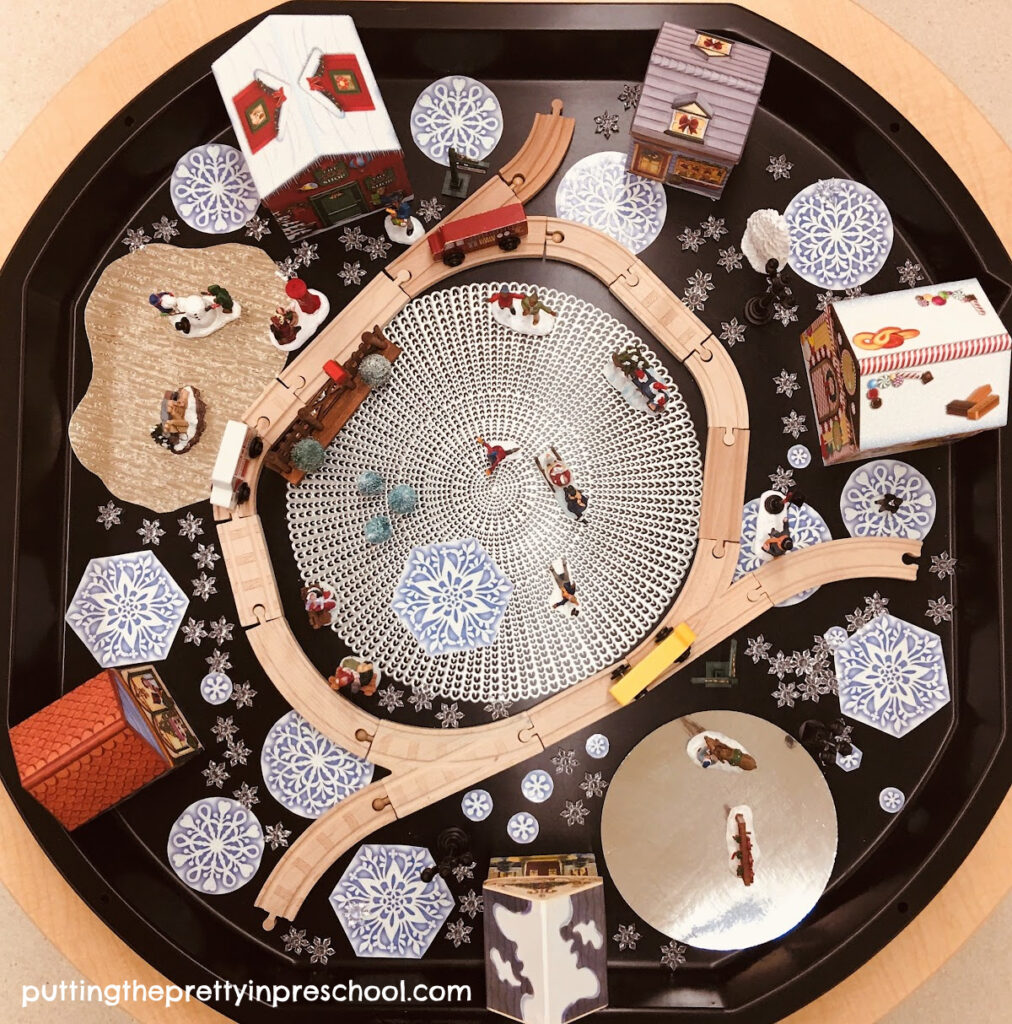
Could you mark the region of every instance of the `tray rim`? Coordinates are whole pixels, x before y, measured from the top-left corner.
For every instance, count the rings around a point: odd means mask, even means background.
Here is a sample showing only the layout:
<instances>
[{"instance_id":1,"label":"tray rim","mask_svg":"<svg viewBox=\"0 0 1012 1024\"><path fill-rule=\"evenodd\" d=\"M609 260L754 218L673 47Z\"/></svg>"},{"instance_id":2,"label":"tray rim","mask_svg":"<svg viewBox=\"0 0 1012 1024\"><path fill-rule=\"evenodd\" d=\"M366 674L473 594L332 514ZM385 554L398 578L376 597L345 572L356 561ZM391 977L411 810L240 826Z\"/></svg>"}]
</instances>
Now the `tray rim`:
<instances>
[{"instance_id":1,"label":"tray rim","mask_svg":"<svg viewBox=\"0 0 1012 1024\"><path fill-rule=\"evenodd\" d=\"M1012 198L1000 188L1012 169L1012 152L985 118L936 66L882 22L850 0L824 0L818 5L784 5L782 0L747 0L737 5L803 37L851 71L896 107L942 156L973 196L1007 249L1012 247ZM266 0L221 0L213 24L204 23L195 0L170 0L110 45L58 93L0 162L0 192L11 199L13 214L0 223L0 262L4 261L47 191L106 122L174 64L229 29L277 5ZM968 938L1012 886L1012 870L1002 850L1012 836L1012 794L1007 797L961 867L919 917L868 963L821 997L786 1019L794 1024L874 1021L919 986ZM58 950L96 983L111 983L126 976L157 985L167 981L138 956L89 909L40 849L4 789L0 794L0 816L8 842L0 862L0 878ZM204 1005L173 1011L173 1021L222 1021L228 1019ZM965 128L958 136L938 130L939 110L959 110ZM167 1020L160 1008L138 1003L124 1008L139 1021ZM164 45L142 63L131 59L142 39L150 40L154 32ZM891 59L876 66L874 56L888 50Z\"/></svg>"}]
</instances>

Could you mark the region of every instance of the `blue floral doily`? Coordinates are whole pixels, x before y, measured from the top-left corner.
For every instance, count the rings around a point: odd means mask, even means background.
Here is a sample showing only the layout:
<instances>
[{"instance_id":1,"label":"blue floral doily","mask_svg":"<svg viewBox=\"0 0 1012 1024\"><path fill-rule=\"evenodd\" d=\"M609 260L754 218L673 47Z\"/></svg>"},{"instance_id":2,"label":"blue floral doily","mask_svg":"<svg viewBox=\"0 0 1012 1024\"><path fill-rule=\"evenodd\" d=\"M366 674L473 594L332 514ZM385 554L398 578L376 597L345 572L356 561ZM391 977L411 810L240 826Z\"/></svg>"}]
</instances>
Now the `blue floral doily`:
<instances>
[{"instance_id":1,"label":"blue floral doily","mask_svg":"<svg viewBox=\"0 0 1012 1024\"><path fill-rule=\"evenodd\" d=\"M264 849L264 834L256 815L237 801L223 797L209 797L190 804L177 818L170 831L167 848L169 862L178 877L193 890L211 895L230 893L242 887L257 873Z\"/></svg>"},{"instance_id":2,"label":"blue floral doily","mask_svg":"<svg viewBox=\"0 0 1012 1024\"><path fill-rule=\"evenodd\" d=\"M881 198L865 185L846 179L829 179L816 182L802 190L791 200L785 212L790 234L790 265L800 277L821 289L842 290L863 284L875 276L886 262L893 243L893 225L889 212Z\"/></svg>"},{"instance_id":3,"label":"blue floral doily","mask_svg":"<svg viewBox=\"0 0 1012 1024\"><path fill-rule=\"evenodd\" d=\"M457 541L424 545L412 549L404 572L394 592L393 609L429 656L470 650L493 643L514 586L476 539L467 538Z\"/></svg>"},{"instance_id":4,"label":"blue floral doily","mask_svg":"<svg viewBox=\"0 0 1012 1024\"><path fill-rule=\"evenodd\" d=\"M125 554L90 559L65 616L67 622L103 668L163 660L167 655L188 605L188 598L151 551L139 551Z\"/></svg>"},{"instance_id":5,"label":"blue floral doily","mask_svg":"<svg viewBox=\"0 0 1012 1024\"><path fill-rule=\"evenodd\" d=\"M882 459L859 466L851 475L841 492L840 509L844 524L852 537L897 537L920 540L926 536L935 521L937 506L936 494L926 478L909 464L893 459Z\"/></svg>"},{"instance_id":6,"label":"blue floral doily","mask_svg":"<svg viewBox=\"0 0 1012 1024\"><path fill-rule=\"evenodd\" d=\"M483 83L467 76L447 76L432 83L419 94L411 111L410 126L413 139L420 150L433 161L444 166L449 166L449 149L453 148L460 154L474 160L485 159L499 142L503 129L503 115L498 99Z\"/></svg>"},{"instance_id":7,"label":"blue floral doily","mask_svg":"<svg viewBox=\"0 0 1012 1024\"><path fill-rule=\"evenodd\" d=\"M628 173L626 169L627 155L613 150L590 155L580 160L567 171L557 188L555 202L557 216L590 226L607 234L634 253L639 253L654 241L663 227L668 209L663 185Z\"/></svg>"},{"instance_id":8,"label":"blue floral doily","mask_svg":"<svg viewBox=\"0 0 1012 1024\"><path fill-rule=\"evenodd\" d=\"M421 958L455 907L455 901L442 877L437 873L429 883L421 881L421 872L435 865L432 856L426 848L402 845L365 844L360 847L330 895L329 900L356 955L362 957Z\"/></svg>"},{"instance_id":9,"label":"blue floral doily","mask_svg":"<svg viewBox=\"0 0 1012 1024\"><path fill-rule=\"evenodd\" d=\"M243 228L259 208L260 198L242 153L233 147L221 144L210 144L191 149L177 162L170 181L170 196L177 214L191 228L209 234L223 234Z\"/></svg>"},{"instance_id":10,"label":"blue floral doily","mask_svg":"<svg viewBox=\"0 0 1012 1024\"><path fill-rule=\"evenodd\" d=\"M819 514L807 504L799 506L789 504L787 512L787 526L794 545L792 550L798 550L832 539L828 526ZM753 552L753 542L755 538L759 503L758 498L745 503L743 510L742 527L738 560L733 576L733 581L759 568L766 562ZM802 592L779 603L775 607L787 607L805 600L817 591L817 587ZM779 557L791 557L791 550Z\"/></svg>"},{"instance_id":11,"label":"blue floral doily","mask_svg":"<svg viewBox=\"0 0 1012 1024\"><path fill-rule=\"evenodd\" d=\"M372 780L374 764L342 748L317 730L294 709L277 721L266 737L261 754L261 769L267 789L278 802L293 813L309 818L316 818L353 793L365 787Z\"/></svg>"},{"instance_id":12,"label":"blue floral doily","mask_svg":"<svg viewBox=\"0 0 1012 1024\"><path fill-rule=\"evenodd\" d=\"M847 641L836 648L834 655L841 714L896 737L904 736L949 702L950 697L941 640L939 635L884 612L856 631Z\"/></svg>"}]
</instances>

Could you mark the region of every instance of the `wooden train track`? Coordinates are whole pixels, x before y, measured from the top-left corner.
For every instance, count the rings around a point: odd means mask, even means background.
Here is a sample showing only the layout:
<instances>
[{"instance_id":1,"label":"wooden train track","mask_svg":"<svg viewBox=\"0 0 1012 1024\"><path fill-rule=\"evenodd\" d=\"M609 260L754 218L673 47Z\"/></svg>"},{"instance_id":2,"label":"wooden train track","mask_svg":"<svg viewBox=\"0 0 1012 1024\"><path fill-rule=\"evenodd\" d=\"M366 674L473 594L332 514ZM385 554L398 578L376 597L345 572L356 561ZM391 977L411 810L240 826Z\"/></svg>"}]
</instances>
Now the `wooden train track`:
<instances>
[{"instance_id":1,"label":"wooden train track","mask_svg":"<svg viewBox=\"0 0 1012 1024\"><path fill-rule=\"evenodd\" d=\"M244 417L270 445L283 434L305 400L321 388L325 359L343 360L357 345L363 328L386 323L415 296L464 269L508 259L552 259L580 266L599 279L689 372L700 388L708 421L697 551L686 581L660 628L686 622L696 635L691 656L698 657L781 600L819 583L865 575L914 579L919 545L908 541L854 539L827 543L773 562L731 584L737 561L749 439L748 409L743 384L726 350L646 265L614 240L591 228L555 218L530 217L528 234L513 253L490 248L472 253L457 271L433 260L423 237L373 279L262 394ZM516 716L485 725L445 732L379 719L332 691L297 643L285 618L256 505L256 485L263 459L251 464L251 498L236 510L215 509L219 537L241 624L262 667L288 703L335 743L391 771L389 775L353 795L315 821L278 862L255 903L266 912L265 929L273 927L277 917L293 918L311 888L342 853L378 828L535 755L621 708L608 693L615 669L635 666L656 648L650 636L620 662ZM538 114L528 140L513 159L446 220L529 199L553 177L568 147L573 127L556 100L549 115ZM648 690L679 668L662 666Z\"/></svg>"}]
</instances>

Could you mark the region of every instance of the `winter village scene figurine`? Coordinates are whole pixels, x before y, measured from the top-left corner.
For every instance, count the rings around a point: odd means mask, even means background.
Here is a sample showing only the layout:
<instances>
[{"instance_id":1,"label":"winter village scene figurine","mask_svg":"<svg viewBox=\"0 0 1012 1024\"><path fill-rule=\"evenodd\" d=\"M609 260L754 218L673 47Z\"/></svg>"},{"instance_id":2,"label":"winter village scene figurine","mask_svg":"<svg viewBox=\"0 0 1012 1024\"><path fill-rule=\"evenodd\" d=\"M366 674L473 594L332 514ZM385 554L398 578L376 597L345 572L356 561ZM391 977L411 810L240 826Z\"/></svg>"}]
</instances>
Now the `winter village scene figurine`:
<instances>
[{"instance_id":1,"label":"winter village scene figurine","mask_svg":"<svg viewBox=\"0 0 1012 1024\"><path fill-rule=\"evenodd\" d=\"M543 336L549 334L556 325L557 313L542 302L538 290L532 287L527 291L511 291L509 285L503 284L499 290L493 292L488 298L493 318L499 323L519 333L531 336Z\"/></svg>"},{"instance_id":2,"label":"winter village scene figurine","mask_svg":"<svg viewBox=\"0 0 1012 1024\"><path fill-rule=\"evenodd\" d=\"M383 226L388 238L394 243L404 245L410 245L419 240L424 233L420 220L412 214L412 205L409 198L401 196L396 196L388 202L385 208L387 213Z\"/></svg>"},{"instance_id":3,"label":"winter village scene figurine","mask_svg":"<svg viewBox=\"0 0 1012 1024\"><path fill-rule=\"evenodd\" d=\"M351 694L361 693L364 697L369 697L375 694L382 677L380 670L370 663L350 656L343 659L328 680L329 687L336 692L346 689Z\"/></svg>"},{"instance_id":4,"label":"winter village scene figurine","mask_svg":"<svg viewBox=\"0 0 1012 1024\"><path fill-rule=\"evenodd\" d=\"M550 564L550 570L552 581L552 590L550 598L550 605L554 611L567 617L577 617L580 613L580 602L577 596L577 588L571 576L567 560L561 557Z\"/></svg>"},{"instance_id":5,"label":"winter village scene figurine","mask_svg":"<svg viewBox=\"0 0 1012 1024\"><path fill-rule=\"evenodd\" d=\"M707 730L693 735L687 743L686 752L692 762L705 769L715 769L727 772L752 771L758 767L756 759L733 738L712 730Z\"/></svg>"},{"instance_id":6,"label":"winter village scene figurine","mask_svg":"<svg viewBox=\"0 0 1012 1024\"><path fill-rule=\"evenodd\" d=\"M485 475L490 478L499 467L511 457L520 452L520 445L510 439L499 443L491 443L480 436L475 439L483 452L486 464Z\"/></svg>"},{"instance_id":7,"label":"winter village scene figurine","mask_svg":"<svg viewBox=\"0 0 1012 1024\"><path fill-rule=\"evenodd\" d=\"M791 506L797 507L804 503L799 491L792 489L785 493L772 488L761 493L758 504L755 533L753 539L753 553L759 560L764 562L783 555L792 550L794 545L790 533L788 514Z\"/></svg>"},{"instance_id":8,"label":"winter village scene figurine","mask_svg":"<svg viewBox=\"0 0 1012 1024\"><path fill-rule=\"evenodd\" d=\"M170 320L176 331L189 338L198 339L204 338L239 318L241 314L240 302L234 300L226 289L216 284L211 284L206 291L195 295L179 296L165 291L153 293L148 297L149 304L160 314Z\"/></svg>"},{"instance_id":9,"label":"winter village scene figurine","mask_svg":"<svg viewBox=\"0 0 1012 1024\"><path fill-rule=\"evenodd\" d=\"M303 601L309 622L314 630L331 626L333 618L333 613L337 606L337 602L333 590L318 583L314 583L301 588L300 594Z\"/></svg>"},{"instance_id":10,"label":"winter village scene figurine","mask_svg":"<svg viewBox=\"0 0 1012 1024\"><path fill-rule=\"evenodd\" d=\"M270 320L270 338L275 347L285 352L296 351L308 342L329 314L330 306L328 299L322 292L310 288L299 278L290 278L284 288L289 301L277 307Z\"/></svg>"},{"instance_id":11,"label":"winter village scene figurine","mask_svg":"<svg viewBox=\"0 0 1012 1024\"><path fill-rule=\"evenodd\" d=\"M190 384L175 389L165 391L161 401L159 422L150 433L155 442L173 454L179 455L188 451L196 444L204 430L205 416L205 406L198 389Z\"/></svg>"},{"instance_id":12,"label":"winter village scene figurine","mask_svg":"<svg viewBox=\"0 0 1012 1024\"><path fill-rule=\"evenodd\" d=\"M641 345L629 344L613 353L610 361L604 368L604 375L608 381L632 407L654 412L663 411L667 404L671 384L660 377L660 367L653 367Z\"/></svg>"},{"instance_id":13,"label":"winter village scene figurine","mask_svg":"<svg viewBox=\"0 0 1012 1024\"><path fill-rule=\"evenodd\" d=\"M754 836L753 810L747 805L739 805L731 808L727 816L725 837L730 869L740 879L745 886L751 886L755 879L755 871L760 858L760 852Z\"/></svg>"},{"instance_id":14,"label":"winter village scene figurine","mask_svg":"<svg viewBox=\"0 0 1012 1024\"><path fill-rule=\"evenodd\" d=\"M587 510L587 496L577 488L573 481L573 475L567 464L563 462L556 448L552 447L542 455L535 457L535 462L550 489L567 513L576 520L580 520Z\"/></svg>"}]
</instances>

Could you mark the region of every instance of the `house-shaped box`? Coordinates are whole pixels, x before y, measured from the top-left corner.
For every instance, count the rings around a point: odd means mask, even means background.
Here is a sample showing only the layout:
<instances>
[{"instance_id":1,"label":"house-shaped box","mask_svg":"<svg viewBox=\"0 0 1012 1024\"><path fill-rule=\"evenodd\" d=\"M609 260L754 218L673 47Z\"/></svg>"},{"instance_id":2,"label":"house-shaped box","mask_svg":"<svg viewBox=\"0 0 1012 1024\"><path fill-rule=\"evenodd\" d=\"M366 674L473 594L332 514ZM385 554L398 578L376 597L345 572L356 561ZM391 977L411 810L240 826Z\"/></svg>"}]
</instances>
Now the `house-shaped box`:
<instances>
[{"instance_id":1,"label":"house-shaped box","mask_svg":"<svg viewBox=\"0 0 1012 1024\"><path fill-rule=\"evenodd\" d=\"M10 739L22 786L71 831L197 754L202 747L152 665L124 669L109 669L75 688L10 730Z\"/></svg>"},{"instance_id":2,"label":"house-shaped box","mask_svg":"<svg viewBox=\"0 0 1012 1024\"><path fill-rule=\"evenodd\" d=\"M933 445L1007 424L1011 336L975 278L948 283L830 302L801 339L825 465Z\"/></svg>"},{"instance_id":3,"label":"house-shaped box","mask_svg":"<svg viewBox=\"0 0 1012 1024\"><path fill-rule=\"evenodd\" d=\"M630 132L632 138L628 168L631 173L718 199L732 170L740 161L765 80L771 53L761 48L666 22L657 35Z\"/></svg>"},{"instance_id":4,"label":"house-shaped box","mask_svg":"<svg viewBox=\"0 0 1012 1024\"><path fill-rule=\"evenodd\" d=\"M260 195L290 241L358 218L384 206L386 197L398 192L407 197L411 192L402 151L353 21L346 15L269 15L212 64L212 69L240 145Z\"/></svg>"}]
</instances>

